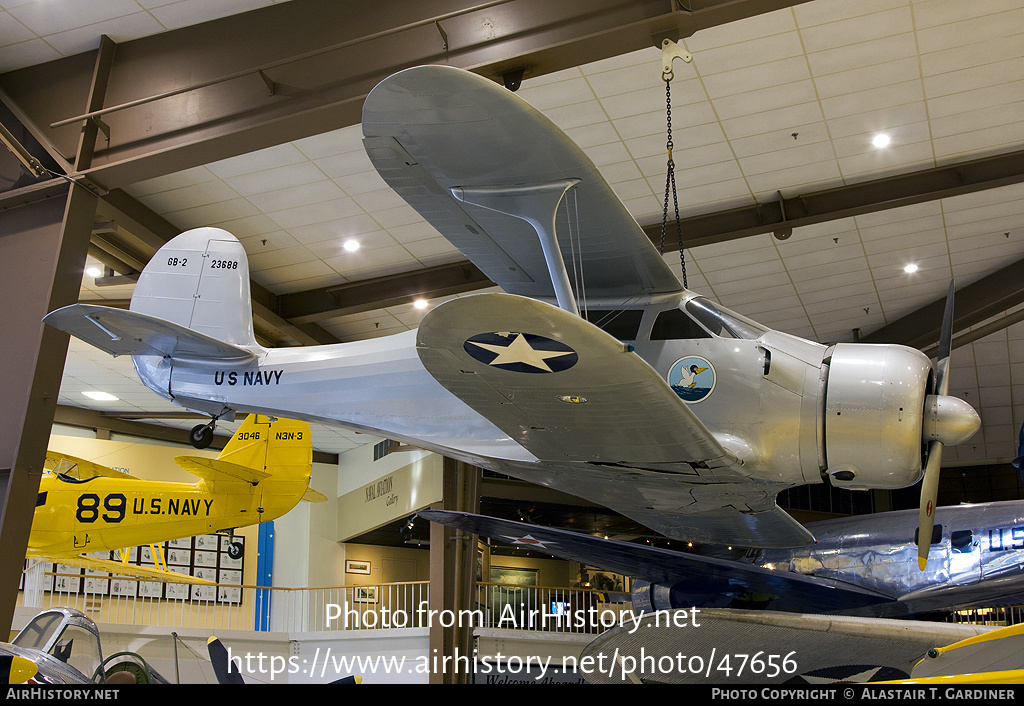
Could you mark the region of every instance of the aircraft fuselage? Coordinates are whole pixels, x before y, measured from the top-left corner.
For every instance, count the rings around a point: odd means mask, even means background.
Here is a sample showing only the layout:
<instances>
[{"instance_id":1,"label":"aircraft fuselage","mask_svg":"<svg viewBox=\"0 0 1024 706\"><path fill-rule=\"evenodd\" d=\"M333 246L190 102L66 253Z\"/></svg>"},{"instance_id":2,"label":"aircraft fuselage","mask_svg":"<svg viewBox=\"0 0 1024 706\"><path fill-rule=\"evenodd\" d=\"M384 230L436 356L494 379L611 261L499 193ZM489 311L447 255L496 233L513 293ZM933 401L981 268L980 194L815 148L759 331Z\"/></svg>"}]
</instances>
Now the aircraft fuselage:
<instances>
[{"instance_id":1,"label":"aircraft fuselage","mask_svg":"<svg viewBox=\"0 0 1024 706\"><path fill-rule=\"evenodd\" d=\"M285 495L272 477L264 481L259 489L242 482L221 484L217 492L211 492L204 480L194 484L98 477L85 480L69 479L54 473L47 473L42 478L27 552L29 556L77 555L85 552L108 551L225 530L273 519L292 508L306 489L305 481L284 481L292 486Z\"/></svg>"},{"instance_id":2,"label":"aircraft fuselage","mask_svg":"<svg viewBox=\"0 0 1024 706\"><path fill-rule=\"evenodd\" d=\"M896 488L914 484L921 476L921 423L930 362L918 351L898 346L825 346L756 325L689 292L625 305L597 304L585 312L591 321L634 349L676 392L727 451L743 461L745 474L775 491L794 485L821 482L823 474L831 474L834 486ZM419 445L480 466L520 475L536 472L535 463L573 465L555 460L537 458L442 386L425 369L415 350L415 331L380 338L318 347L260 350L256 364L233 366L222 363L170 361L155 357L135 356L137 372L152 390L183 405L216 414L227 408L340 424L369 433ZM830 360L840 352L856 359L858 381L848 383ZM713 311L700 322L688 310Z\"/></svg>"},{"instance_id":3,"label":"aircraft fuselage","mask_svg":"<svg viewBox=\"0 0 1024 706\"><path fill-rule=\"evenodd\" d=\"M1024 507L1018 502L1010 501L942 508L933 533L927 566L922 572L918 565L918 548L914 538L917 527L917 510L883 513L808 524L818 541L814 547L786 550L763 550L754 563L780 571L791 571L824 579L831 579L890 596L895 602L883 612L888 616L948 609L956 605L971 605L985 600L1004 599L1024 591Z\"/></svg>"}]
</instances>

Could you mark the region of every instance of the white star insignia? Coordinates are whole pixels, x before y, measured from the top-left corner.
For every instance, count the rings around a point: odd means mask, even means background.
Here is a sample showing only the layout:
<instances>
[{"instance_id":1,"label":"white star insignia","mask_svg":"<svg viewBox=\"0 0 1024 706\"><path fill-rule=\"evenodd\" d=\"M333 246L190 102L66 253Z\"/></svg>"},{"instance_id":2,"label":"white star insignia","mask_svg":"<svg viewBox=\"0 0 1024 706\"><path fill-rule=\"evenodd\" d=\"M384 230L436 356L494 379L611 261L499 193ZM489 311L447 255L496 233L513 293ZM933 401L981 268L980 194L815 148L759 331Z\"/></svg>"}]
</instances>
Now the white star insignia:
<instances>
[{"instance_id":1,"label":"white star insignia","mask_svg":"<svg viewBox=\"0 0 1024 706\"><path fill-rule=\"evenodd\" d=\"M548 372L553 372L546 362L547 359L570 355L571 351L562 352L554 351L541 351L533 348L522 333L517 333L515 339L507 346L480 343L468 341L473 345L495 353L497 357L488 364L492 366L520 363Z\"/></svg>"},{"instance_id":2,"label":"white star insignia","mask_svg":"<svg viewBox=\"0 0 1024 706\"><path fill-rule=\"evenodd\" d=\"M507 535L503 537L512 543L529 547L533 547L546 548L544 543L528 535L521 537L511 536Z\"/></svg>"}]
</instances>

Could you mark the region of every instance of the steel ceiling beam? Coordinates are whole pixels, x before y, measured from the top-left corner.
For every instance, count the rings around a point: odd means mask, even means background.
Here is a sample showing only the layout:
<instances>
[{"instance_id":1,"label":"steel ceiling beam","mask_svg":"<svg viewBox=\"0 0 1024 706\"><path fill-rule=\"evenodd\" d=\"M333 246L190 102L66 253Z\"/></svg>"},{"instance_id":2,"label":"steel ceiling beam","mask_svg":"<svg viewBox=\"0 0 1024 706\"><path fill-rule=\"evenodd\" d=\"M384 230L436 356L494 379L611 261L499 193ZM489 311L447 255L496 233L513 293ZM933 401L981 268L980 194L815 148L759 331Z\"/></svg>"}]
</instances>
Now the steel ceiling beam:
<instances>
[{"instance_id":1,"label":"steel ceiling beam","mask_svg":"<svg viewBox=\"0 0 1024 706\"><path fill-rule=\"evenodd\" d=\"M793 197L785 200L785 218L777 202L690 217L680 220L685 249L724 242L789 228L798 229L805 226L969 193L1024 181L1024 150ZM331 318L405 303L418 296L430 298L477 290L495 286L471 263L465 261L451 265L338 286L279 295L279 314L293 323L322 321ZM642 227L655 246L660 245L661 223ZM679 247L673 222L666 231L666 250ZM958 309L966 312L981 305L958 301ZM965 318L957 317L957 330L963 329ZM992 304L999 311L1000 303Z\"/></svg>"},{"instance_id":2,"label":"steel ceiling beam","mask_svg":"<svg viewBox=\"0 0 1024 706\"><path fill-rule=\"evenodd\" d=\"M770 232L779 232L787 237L795 228L1024 182L1024 149L999 155L849 185L831 189L786 197L781 200L681 219L684 247L692 248ZM660 242L661 223L644 227L644 231L657 246ZM678 246L674 220L666 231L666 248Z\"/></svg>"},{"instance_id":3,"label":"steel ceiling beam","mask_svg":"<svg viewBox=\"0 0 1024 706\"><path fill-rule=\"evenodd\" d=\"M104 191L358 123L363 98L377 82L401 68L428 63L446 63L496 78L518 70L536 76L649 47L661 36L686 37L699 30L794 5L806 0L696 0L685 4L670 0L568 0L556 3L539 0L393 0L387 3L338 2L334 0L296 0L116 45L105 40L99 61L95 51L0 75L0 88L69 163L78 154L89 154L89 162L72 166L72 176L84 176ZM78 145L83 131L97 136L91 146ZM102 105L97 106L97 83L104 87Z\"/></svg>"},{"instance_id":4,"label":"steel ceiling beam","mask_svg":"<svg viewBox=\"0 0 1024 706\"><path fill-rule=\"evenodd\" d=\"M450 296L495 286L477 267L468 261L440 266L417 271L278 296L280 316L295 324L308 323L341 316L406 304L418 298L429 299Z\"/></svg>"},{"instance_id":5,"label":"steel ceiling beam","mask_svg":"<svg viewBox=\"0 0 1024 706\"><path fill-rule=\"evenodd\" d=\"M124 247L138 253L138 263L142 265L165 243L180 233L179 229L152 211L122 190L114 190L101 197L97 211L98 216L117 225L116 236L126 240ZM277 296L255 281L250 280L254 327L266 343L279 344L284 341L294 341L301 345L313 345L339 342L337 338L315 324L303 322L295 323L289 322L277 313L279 307Z\"/></svg>"},{"instance_id":6,"label":"steel ceiling beam","mask_svg":"<svg viewBox=\"0 0 1024 706\"><path fill-rule=\"evenodd\" d=\"M960 331L983 322L1014 307L1024 303L1024 258L1006 266L977 281L956 290L954 308L954 331ZM942 297L861 338L862 343L896 343L928 351L939 339L946 297ZM1002 317L1000 328L1011 325L1018 319L1013 316ZM987 334L999 329L989 326ZM961 337L960 344L972 341Z\"/></svg>"}]
</instances>

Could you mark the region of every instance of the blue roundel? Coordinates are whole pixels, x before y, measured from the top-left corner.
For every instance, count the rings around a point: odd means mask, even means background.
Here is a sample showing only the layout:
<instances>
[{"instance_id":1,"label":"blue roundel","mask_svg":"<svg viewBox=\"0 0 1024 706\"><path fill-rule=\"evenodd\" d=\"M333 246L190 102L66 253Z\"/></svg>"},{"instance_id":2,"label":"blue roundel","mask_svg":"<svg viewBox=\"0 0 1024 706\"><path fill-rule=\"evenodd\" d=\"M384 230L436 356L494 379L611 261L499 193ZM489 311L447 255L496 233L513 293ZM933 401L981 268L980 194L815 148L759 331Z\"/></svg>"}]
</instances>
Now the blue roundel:
<instances>
[{"instance_id":1,"label":"blue roundel","mask_svg":"<svg viewBox=\"0 0 1024 706\"><path fill-rule=\"evenodd\" d=\"M671 387L682 400L688 403L698 402L706 398L713 392L716 382L716 375L713 365L706 359L699 356L687 356L676 361L671 367L667 378Z\"/></svg>"},{"instance_id":2,"label":"blue roundel","mask_svg":"<svg viewBox=\"0 0 1024 706\"><path fill-rule=\"evenodd\" d=\"M475 359L490 366L515 372L534 373L552 373L570 369L578 360L578 354L570 347L558 341L534 334L508 331L476 334L464 342L464 350Z\"/></svg>"}]
</instances>

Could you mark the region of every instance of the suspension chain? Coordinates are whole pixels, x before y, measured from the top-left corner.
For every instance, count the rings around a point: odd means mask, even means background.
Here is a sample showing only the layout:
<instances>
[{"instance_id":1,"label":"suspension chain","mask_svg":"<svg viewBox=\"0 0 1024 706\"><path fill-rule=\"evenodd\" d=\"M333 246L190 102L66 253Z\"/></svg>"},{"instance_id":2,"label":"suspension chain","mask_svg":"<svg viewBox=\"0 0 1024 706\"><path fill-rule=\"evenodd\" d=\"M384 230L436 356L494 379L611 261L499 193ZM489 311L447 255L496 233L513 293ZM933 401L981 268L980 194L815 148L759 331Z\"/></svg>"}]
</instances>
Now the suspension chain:
<instances>
[{"instance_id":1,"label":"suspension chain","mask_svg":"<svg viewBox=\"0 0 1024 706\"><path fill-rule=\"evenodd\" d=\"M675 165L673 157L672 119L671 98L671 82L673 75L672 71L663 72L662 77L666 85L667 140L666 147L668 156L661 236L660 253L664 255L668 215L668 206L670 190L673 201L682 277L683 288L688 288L681 224L675 178Z\"/></svg>"}]
</instances>

